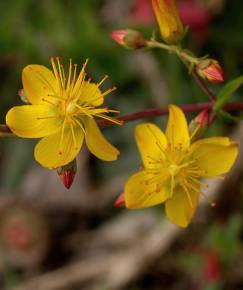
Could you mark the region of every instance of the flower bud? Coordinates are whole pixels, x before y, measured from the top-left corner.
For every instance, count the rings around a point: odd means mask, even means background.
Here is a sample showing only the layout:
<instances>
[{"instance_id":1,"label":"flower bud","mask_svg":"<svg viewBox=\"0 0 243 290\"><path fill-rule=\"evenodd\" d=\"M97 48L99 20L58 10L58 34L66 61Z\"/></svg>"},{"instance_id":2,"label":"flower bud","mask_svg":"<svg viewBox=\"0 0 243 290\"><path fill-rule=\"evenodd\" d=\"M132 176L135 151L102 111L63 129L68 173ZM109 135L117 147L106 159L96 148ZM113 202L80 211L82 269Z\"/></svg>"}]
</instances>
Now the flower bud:
<instances>
[{"instance_id":1,"label":"flower bud","mask_svg":"<svg viewBox=\"0 0 243 290\"><path fill-rule=\"evenodd\" d=\"M206 109L201 112L190 122L189 129L191 139L194 141L200 138L202 134L203 134L209 123L209 110Z\"/></svg>"},{"instance_id":2,"label":"flower bud","mask_svg":"<svg viewBox=\"0 0 243 290\"><path fill-rule=\"evenodd\" d=\"M115 207L117 208L121 208L125 207L125 206L124 191L123 194L122 192L116 200L114 204Z\"/></svg>"},{"instance_id":3,"label":"flower bud","mask_svg":"<svg viewBox=\"0 0 243 290\"><path fill-rule=\"evenodd\" d=\"M139 32L134 30L128 29L124 29L126 30L116 30L111 33L111 37L114 41L123 46L130 49L137 49L141 48L146 47L146 41L142 33Z\"/></svg>"},{"instance_id":4,"label":"flower bud","mask_svg":"<svg viewBox=\"0 0 243 290\"><path fill-rule=\"evenodd\" d=\"M198 74L201 78L206 79L211 82L214 83L220 83L224 82L225 78L223 69L222 68L217 61L210 59L205 59L207 60L203 60L197 65L196 69Z\"/></svg>"},{"instance_id":5,"label":"flower bud","mask_svg":"<svg viewBox=\"0 0 243 290\"><path fill-rule=\"evenodd\" d=\"M27 104L29 104L29 102L25 93L25 92L23 88L18 90L18 95L22 101L23 102Z\"/></svg>"},{"instance_id":6,"label":"flower bud","mask_svg":"<svg viewBox=\"0 0 243 290\"><path fill-rule=\"evenodd\" d=\"M207 108L206 110L204 110L198 114L196 118L194 120L197 125L201 128L206 128L208 126L209 122L209 112Z\"/></svg>"},{"instance_id":7,"label":"flower bud","mask_svg":"<svg viewBox=\"0 0 243 290\"><path fill-rule=\"evenodd\" d=\"M163 37L164 41L170 44L175 44L181 41L185 33L183 25L179 16L177 8L174 0L152 0L153 9L158 23L160 28L162 39Z\"/></svg>"},{"instance_id":8,"label":"flower bud","mask_svg":"<svg viewBox=\"0 0 243 290\"><path fill-rule=\"evenodd\" d=\"M57 172L62 182L67 189L69 189L71 186L73 182L75 175L77 171L77 167L76 160L75 158L73 161L66 165L62 167L58 168Z\"/></svg>"}]
</instances>

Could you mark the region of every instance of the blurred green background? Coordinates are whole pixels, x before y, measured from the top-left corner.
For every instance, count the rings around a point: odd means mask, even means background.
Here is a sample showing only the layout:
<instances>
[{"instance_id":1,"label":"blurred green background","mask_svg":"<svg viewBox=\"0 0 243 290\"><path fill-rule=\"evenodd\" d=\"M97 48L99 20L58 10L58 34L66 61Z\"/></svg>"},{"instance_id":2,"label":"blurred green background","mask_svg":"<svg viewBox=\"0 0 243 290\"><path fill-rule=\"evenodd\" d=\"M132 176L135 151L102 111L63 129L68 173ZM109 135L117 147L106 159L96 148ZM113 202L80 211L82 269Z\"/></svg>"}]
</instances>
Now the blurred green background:
<instances>
[{"instance_id":1,"label":"blurred green background","mask_svg":"<svg viewBox=\"0 0 243 290\"><path fill-rule=\"evenodd\" d=\"M130 28L139 29L149 38L155 30L159 39L158 28L152 16L150 1L120 0L44 0L40 1L28 0L0 0L0 94L1 98L0 121L4 123L5 115L12 106L22 104L17 92L21 87L21 72L26 65L35 63L50 66L50 56L59 56L64 64L68 64L70 58L80 65L89 57L88 74L98 81L107 73L110 77L105 87L117 86L117 91L106 97L106 103L112 108L120 110L122 115L150 108L167 106L169 103L182 104L208 101L207 97L199 89L181 62L174 56L158 50L136 51L126 50L112 41L110 34L113 29ZM113 193L108 203L109 208L98 213L94 210L85 214L78 212L77 200L82 199L80 207L85 209L85 203L90 197L86 195L77 196L82 189L77 176L75 181L76 185L71 194L63 190L64 201L60 207L58 193L61 186L57 174L40 167L33 159L33 150L36 140L24 140L10 139L0 141L0 191L2 198L30 198L37 208L39 203L55 205L47 213L41 209L41 215L47 216L47 223L50 223L50 216L54 215L56 220L74 221L72 215L76 215L74 231L78 230L98 228L107 220L118 214L112 207L112 203L122 189L120 184L113 187ZM243 269L237 280L229 279L225 283L223 274L211 283L194 283L202 272L203 262L199 262L199 266L195 268L195 256L204 259L205 255L199 251L193 252L192 247L205 248L216 255L223 273L235 263L235 259L242 251L242 181L233 185L238 197L234 197L230 208L224 206L220 207L209 218L209 225L203 223L197 235L206 237L194 245L190 242L191 248L186 246L182 243L169 267L175 274L163 273L158 276L150 273L140 277L129 289L227 289L232 290L243 289ZM243 62L243 20L242 16L243 4L241 0L204 0L199 1L183 0L178 2L185 21L191 27L184 41L184 46L192 50L199 56L207 54L221 62L228 81L242 74ZM122 155L117 162L107 164L90 156L81 167L80 171L85 176L81 186L88 181L87 192L121 177L125 179L141 165L140 160L133 136L134 126L143 120L126 124L120 128L115 126L103 130L110 141L120 149ZM11 262L6 263L5 258L0 258L2 267L2 288L7 289L17 285L25 278L36 276ZM51 264L56 258L49 255L44 262L37 263L38 272L45 272L65 265L66 261L72 261L73 256ZM234 123L219 119L209 130L208 135L228 134L234 127ZM63 221L61 225L51 224L51 242L52 248L61 231L66 236L68 226ZM161 126L165 125L166 118L151 119ZM233 96L232 100L242 100L241 89ZM52 178L45 190L40 187L40 183L48 182L49 174ZM69 206L67 218L64 206L67 197ZM183 237L184 241L190 240L190 230ZM210 85L215 94L221 86ZM99 196L86 203L100 200ZM224 228L217 221L223 219ZM56 253L63 254L63 250L58 249ZM178 282L173 284L174 275ZM230 258L225 254L233 252ZM195 3L200 6L193 10ZM167 278L168 284L162 284ZM85 289L81 287L68 289ZM28 190L36 193L31 195Z\"/></svg>"}]
</instances>

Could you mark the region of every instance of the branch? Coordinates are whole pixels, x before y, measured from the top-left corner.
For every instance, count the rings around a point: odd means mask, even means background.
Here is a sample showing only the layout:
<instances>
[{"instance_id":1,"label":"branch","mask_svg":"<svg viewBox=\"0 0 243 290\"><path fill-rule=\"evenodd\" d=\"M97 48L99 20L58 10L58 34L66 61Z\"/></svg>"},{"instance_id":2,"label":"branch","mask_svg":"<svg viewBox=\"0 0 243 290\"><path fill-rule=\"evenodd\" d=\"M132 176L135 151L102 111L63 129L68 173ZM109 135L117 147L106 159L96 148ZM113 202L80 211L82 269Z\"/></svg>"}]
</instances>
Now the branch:
<instances>
[{"instance_id":1,"label":"branch","mask_svg":"<svg viewBox=\"0 0 243 290\"><path fill-rule=\"evenodd\" d=\"M146 111L137 112L122 116L118 117L117 120L125 122L128 122L146 118L153 117L162 116L167 115L169 111L167 106L167 108L163 108L159 109L158 108L150 109L144 110ZM204 102L206 103L201 103L191 104L181 105L180 108L186 113L196 112L200 112L203 110L208 109L212 109L212 108L214 104L211 102ZM236 102L232 103L229 103L225 105L223 109L227 111L242 111L243 109L243 102ZM101 127L105 127L113 125L110 121L104 120L98 122Z\"/></svg>"},{"instance_id":2,"label":"branch","mask_svg":"<svg viewBox=\"0 0 243 290\"><path fill-rule=\"evenodd\" d=\"M198 75L195 69L193 69L192 74L192 75L194 79L198 85L202 90L209 98L212 102L215 102L216 100L216 96L214 94L208 87L204 80L199 76Z\"/></svg>"}]
</instances>

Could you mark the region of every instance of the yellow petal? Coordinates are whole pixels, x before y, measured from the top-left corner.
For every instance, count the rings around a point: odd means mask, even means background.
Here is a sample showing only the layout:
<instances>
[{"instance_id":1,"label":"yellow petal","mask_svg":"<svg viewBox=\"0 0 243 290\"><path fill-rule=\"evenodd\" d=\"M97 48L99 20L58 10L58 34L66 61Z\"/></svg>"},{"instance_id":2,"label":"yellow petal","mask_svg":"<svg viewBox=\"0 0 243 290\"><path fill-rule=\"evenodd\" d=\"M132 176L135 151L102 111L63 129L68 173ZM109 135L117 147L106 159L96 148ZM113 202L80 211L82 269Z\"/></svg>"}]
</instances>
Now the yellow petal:
<instances>
[{"instance_id":1,"label":"yellow petal","mask_svg":"<svg viewBox=\"0 0 243 290\"><path fill-rule=\"evenodd\" d=\"M226 173L230 170L234 163L238 155L238 146L228 138L224 137L216 137L212 138L208 138L198 141L193 144L191 148L193 156L197 160L197 164L201 169L205 171L204 177L212 177L220 175Z\"/></svg>"},{"instance_id":2,"label":"yellow petal","mask_svg":"<svg viewBox=\"0 0 243 290\"><path fill-rule=\"evenodd\" d=\"M159 204L163 202L170 196L170 192L165 188L167 187L162 187L158 189L155 183L152 184L145 181L148 180L152 177L144 171L140 171L131 176L128 180L125 186L125 201L126 207L132 209L150 207Z\"/></svg>"},{"instance_id":3,"label":"yellow petal","mask_svg":"<svg viewBox=\"0 0 243 290\"><path fill-rule=\"evenodd\" d=\"M79 96L80 101L94 106L98 106L102 105L104 101L104 96L103 98L102 93L98 86L96 84L87 82L84 82L81 87L80 92L77 93L80 94L80 98ZM74 90L75 92L75 89Z\"/></svg>"},{"instance_id":4,"label":"yellow petal","mask_svg":"<svg viewBox=\"0 0 243 290\"><path fill-rule=\"evenodd\" d=\"M138 125L135 130L135 137L142 159L145 167L153 167L154 162L158 161L160 158L164 159L163 149L167 146L167 142L166 138L164 134L156 125L150 123L146 123L144 124Z\"/></svg>"},{"instance_id":5,"label":"yellow petal","mask_svg":"<svg viewBox=\"0 0 243 290\"><path fill-rule=\"evenodd\" d=\"M59 93L58 84L55 78L53 73L47 68L45 66L37 65L28 65L23 69L22 76L23 85L26 96L30 103L35 104L41 104L43 99L49 99L56 103L57 99L53 97L49 97L49 95L56 95Z\"/></svg>"},{"instance_id":6,"label":"yellow petal","mask_svg":"<svg viewBox=\"0 0 243 290\"><path fill-rule=\"evenodd\" d=\"M171 44L176 43L180 41L184 34L184 29L177 10L176 5L174 0L152 0L152 4L154 12L160 28L161 34L161 35L165 41Z\"/></svg>"},{"instance_id":7,"label":"yellow petal","mask_svg":"<svg viewBox=\"0 0 243 290\"><path fill-rule=\"evenodd\" d=\"M60 167L72 161L76 157L80 150L84 139L84 134L80 127L74 127L72 132L70 124L66 125L64 130L61 129L56 133L44 138L36 145L34 155L35 153L35 159L43 166L51 169ZM63 132L63 137L61 136Z\"/></svg>"},{"instance_id":8,"label":"yellow petal","mask_svg":"<svg viewBox=\"0 0 243 290\"><path fill-rule=\"evenodd\" d=\"M177 187L175 190L171 199L167 200L165 205L166 215L170 221L178 226L183 227L187 227L190 222L194 214L198 204L199 193L191 191L190 194L190 201L187 195L181 187Z\"/></svg>"},{"instance_id":9,"label":"yellow petal","mask_svg":"<svg viewBox=\"0 0 243 290\"><path fill-rule=\"evenodd\" d=\"M11 131L18 136L25 138L38 138L52 134L57 131L61 124L61 120L58 115L53 106L43 105L27 105L23 106L14 107L9 110L6 116L6 122Z\"/></svg>"},{"instance_id":10,"label":"yellow petal","mask_svg":"<svg viewBox=\"0 0 243 290\"><path fill-rule=\"evenodd\" d=\"M190 144L190 140L187 122L184 114L182 110L178 107L174 105L170 105L169 108L169 118L166 131L166 135L167 137L168 143L172 145L172 147L178 147L183 149L187 149L188 148Z\"/></svg>"},{"instance_id":11,"label":"yellow petal","mask_svg":"<svg viewBox=\"0 0 243 290\"><path fill-rule=\"evenodd\" d=\"M112 145L107 141L101 132L94 119L87 117L85 120L85 127L86 133L85 138L88 149L97 157L102 160L107 161L111 161L116 160L119 154L119 151Z\"/></svg>"}]
</instances>

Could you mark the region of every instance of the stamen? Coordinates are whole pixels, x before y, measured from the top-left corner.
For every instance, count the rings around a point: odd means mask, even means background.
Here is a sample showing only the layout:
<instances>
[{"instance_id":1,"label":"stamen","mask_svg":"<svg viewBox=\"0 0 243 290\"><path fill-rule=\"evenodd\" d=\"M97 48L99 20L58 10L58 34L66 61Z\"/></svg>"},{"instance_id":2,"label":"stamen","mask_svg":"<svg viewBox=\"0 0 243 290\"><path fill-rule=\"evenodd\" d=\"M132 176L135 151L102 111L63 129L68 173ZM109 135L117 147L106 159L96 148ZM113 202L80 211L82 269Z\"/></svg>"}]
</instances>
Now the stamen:
<instances>
[{"instance_id":1,"label":"stamen","mask_svg":"<svg viewBox=\"0 0 243 290\"><path fill-rule=\"evenodd\" d=\"M76 82L77 66L77 64L72 65L74 66L74 70L72 78L70 75L71 82L69 88L68 92L67 90L67 96L68 94L67 100L69 100L75 97L73 95L73 90L75 86Z\"/></svg>"},{"instance_id":2,"label":"stamen","mask_svg":"<svg viewBox=\"0 0 243 290\"><path fill-rule=\"evenodd\" d=\"M42 101L52 105L56 107L57 105L54 103L53 103L50 101L46 99L42 98Z\"/></svg>"},{"instance_id":3,"label":"stamen","mask_svg":"<svg viewBox=\"0 0 243 290\"><path fill-rule=\"evenodd\" d=\"M97 87L99 87L103 84L106 79L108 79L108 75L105 75L103 79L97 84Z\"/></svg>"},{"instance_id":4,"label":"stamen","mask_svg":"<svg viewBox=\"0 0 243 290\"><path fill-rule=\"evenodd\" d=\"M48 94L48 97L52 97L60 100L66 101L67 100L63 97L61 97L57 95Z\"/></svg>"},{"instance_id":5,"label":"stamen","mask_svg":"<svg viewBox=\"0 0 243 290\"><path fill-rule=\"evenodd\" d=\"M216 202L213 201L207 196L202 192L200 192L200 193L206 201L209 205L210 203L210 205L212 208L216 207L217 203L216 205Z\"/></svg>"},{"instance_id":6,"label":"stamen","mask_svg":"<svg viewBox=\"0 0 243 290\"><path fill-rule=\"evenodd\" d=\"M64 89L66 85L66 77L64 67L61 63L61 71L63 76L64 84Z\"/></svg>"},{"instance_id":7,"label":"stamen","mask_svg":"<svg viewBox=\"0 0 243 290\"><path fill-rule=\"evenodd\" d=\"M76 119L73 119L75 123L79 126L85 135L86 135L86 132L84 127L80 121Z\"/></svg>"},{"instance_id":8,"label":"stamen","mask_svg":"<svg viewBox=\"0 0 243 290\"><path fill-rule=\"evenodd\" d=\"M72 136L75 148L73 149L78 150L76 139L73 126L74 125L70 124Z\"/></svg>"},{"instance_id":9,"label":"stamen","mask_svg":"<svg viewBox=\"0 0 243 290\"><path fill-rule=\"evenodd\" d=\"M63 91L61 83L60 77L58 73L57 68L55 63L54 58L51 58L51 62L54 74L56 79L58 83L60 92L61 92Z\"/></svg>"},{"instance_id":10,"label":"stamen","mask_svg":"<svg viewBox=\"0 0 243 290\"><path fill-rule=\"evenodd\" d=\"M63 89L65 89L65 86L63 76L61 67L59 58L57 56L56 60L58 65L58 70L61 83L62 90Z\"/></svg>"},{"instance_id":11,"label":"stamen","mask_svg":"<svg viewBox=\"0 0 243 290\"><path fill-rule=\"evenodd\" d=\"M83 107L82 107L75 103L74 106L79 109L82 113L92 118L93 118L92 114L89 113L88 110L87 110Z\"/></svg>"},{"instance_id":12,"label":"stamen","mask_svg":"<svg viewBox=\"0 0 243 290\"><path fill-rule=\"evenodd\" d=\"M185 192L188 200L191 208L194 208L191 196L185 184L182 182L181 184L183 189L184 189Z\"/></svg>"},{"instance_id":13,"label":"stamen","mask_svg":"<svg viewBox=\"0 0 243 290\"><path fill-rule=\"evenodd\" d=\"M208 187L208 183L204 182L202 182L196 178L192 177L193 176L188 176L188 178L189 178L194 182L202 186L204 186Z\"/></svg>"},{"instance_id":14,"label":"stamen","mask_svg":"<svg viewBox=\"0 0 243 290\"><path fill-rule=\"evenodd\" d=\"M62 147L64 135L65 126L66 122L66 118L65 118L62 125L61 132L61 137L59 143L59 155L62 155Z\"/></svg>"},{"instance_id":15,"label":"stamen","mask_svg":"<svg viewBox=\"0 0 243 290\"><path fill-rule=\"evenodd\" d=\"M147 155L146 157L154 162L154 164L159 163L161 163L163 160L160 158L157 160L151 156ZM151 161L151 163L152 163L152 162Z\"/></svg>"},{"instance_id":16,"label":"stamen","mask_svg":"<svg viewBox=\"0 0 243 290\"><path fill-rule=\"evenodd\" d=\"M70 57L70 59L69 62L70 60L69 67L68 80L66 86L66 91L69 91L70 87L72 72L72 60Z\"/></svg>"},{"instance_id":17,"label":"stamen","mask_svg":"<svg viewBox=\"0 0 243 290\"><path fill-rule=\"evenodd\" d=\"M46 117L38 117L35 119L39 120L50 119L54 119L59 117L57 116L50 116Z\"/></svg>"},{"instance_id":18,"label":"stamen","mask_svg":"<svg viewBox=\"0 0 243 290\"><path fill-rule=\"evenodd\" d=\"M118 125L122 125L123 123L123 121L118 120L103 114L96 114L96 116L109 121Z\"/></svg>"},{"instance_id":19,"label":"stamen","mask_svg":"<svg viewBox=\"0 0 243 290\"><path fill-rule=\"evenodd\" d=\"M170 194L170 198L172 198L174 189L174 185L175 181L174 180L174 174L171 174L171 181Z\"/></svg>"},{"instance_id":20,"label":"stamen","mask_svg":"<svg viewBox=\"0 0 243 290\"><path fill-rule=\"evenodd\" d=\"M104 97L117 89L117 87L113 86L115 87L113 87L110 89L109 89L103 93L102 94L99 98Z\"/></svg>"},{"instance_id":21,"label":"stamen","mask_svg":"<svg viewBox=\"0 0 243 290\"><path fill-rule=\"evenodd\" d=\"M78 93L77 95L78 91L79 93L82 87L86 76L85 69L88 62L88 59L86 59L85 63L84 63L80 72L76 81L77 64L73 65L75 66L75 74L74 72L75 78L73 78L72 85L72 91L74 87L74 83L76 86L75 92L73 92L73 96L71 96L75 99L77 99L79 98L79 94Z\"/></svg>"}]
</instances>

